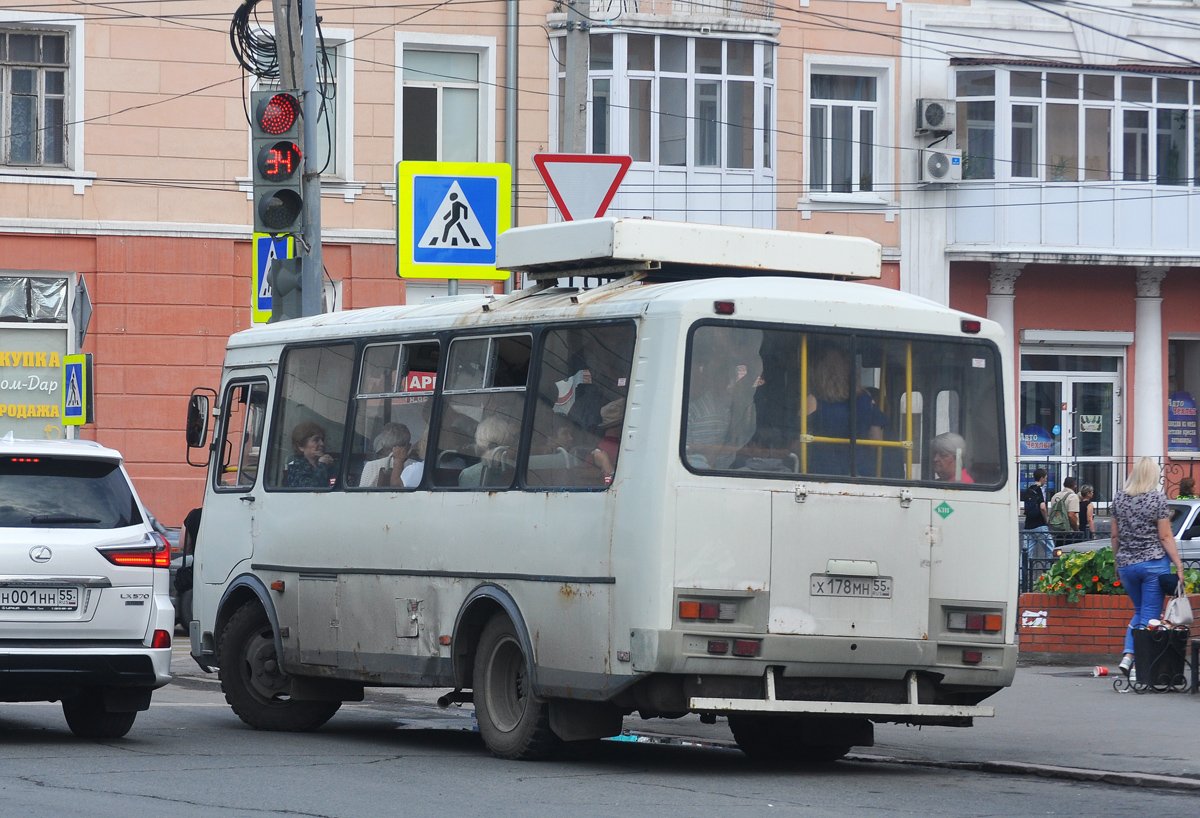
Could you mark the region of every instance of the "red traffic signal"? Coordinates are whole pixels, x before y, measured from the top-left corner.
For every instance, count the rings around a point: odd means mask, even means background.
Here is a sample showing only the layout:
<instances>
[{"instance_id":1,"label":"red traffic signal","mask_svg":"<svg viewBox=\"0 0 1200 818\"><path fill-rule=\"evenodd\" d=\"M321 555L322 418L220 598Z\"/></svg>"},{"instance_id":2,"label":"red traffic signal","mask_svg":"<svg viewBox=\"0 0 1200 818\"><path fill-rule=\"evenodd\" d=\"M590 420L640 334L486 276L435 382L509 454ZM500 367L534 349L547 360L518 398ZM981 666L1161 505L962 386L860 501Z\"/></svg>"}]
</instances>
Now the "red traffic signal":
<instances>
[{"instance_id":1,"label":"red traffic signal","mask_svg":"<svg viewBox=\"0 0 1200 818\"><path fill-rule=\"evenodd\" d=\"M299 100L290 93L281 92L262 98L256 107L255 115L258 128L265 134L272 135L278 135L286 133L294 127L300 114L301 108Z\"/></svg>"}]
</instances>

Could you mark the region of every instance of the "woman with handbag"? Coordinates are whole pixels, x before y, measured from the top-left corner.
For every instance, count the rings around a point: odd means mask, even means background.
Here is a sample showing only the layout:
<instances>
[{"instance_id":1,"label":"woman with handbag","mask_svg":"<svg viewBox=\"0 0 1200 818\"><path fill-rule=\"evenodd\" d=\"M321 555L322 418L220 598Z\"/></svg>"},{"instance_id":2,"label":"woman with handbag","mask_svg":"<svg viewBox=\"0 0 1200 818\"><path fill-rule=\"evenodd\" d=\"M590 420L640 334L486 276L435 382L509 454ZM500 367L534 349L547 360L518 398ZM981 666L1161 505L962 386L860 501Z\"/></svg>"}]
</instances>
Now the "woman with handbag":
<instances>
[{"instance_id":1,"label":"woman with handbag","mask_svg":"<svg viewBox=\"0 0 1200 818\"><path fill-rule=\"evenodd\" d=\"M1178 578L1183 577L1183 567L1169 522L1170 513L1166 497L1159 489L1161 469L1151 458L1140 458L1113 502L1111 539L1115 562L1122 583L1133 604L1134 612L1125 638L1124 655L1118 667L1127 677L1133 664L1133 629L1146 626L1149 620L1161 617L1167 587L1173 588L1179 580L1170 573L1171 563L1175 566Z\"/></svg>"}]
</instances>

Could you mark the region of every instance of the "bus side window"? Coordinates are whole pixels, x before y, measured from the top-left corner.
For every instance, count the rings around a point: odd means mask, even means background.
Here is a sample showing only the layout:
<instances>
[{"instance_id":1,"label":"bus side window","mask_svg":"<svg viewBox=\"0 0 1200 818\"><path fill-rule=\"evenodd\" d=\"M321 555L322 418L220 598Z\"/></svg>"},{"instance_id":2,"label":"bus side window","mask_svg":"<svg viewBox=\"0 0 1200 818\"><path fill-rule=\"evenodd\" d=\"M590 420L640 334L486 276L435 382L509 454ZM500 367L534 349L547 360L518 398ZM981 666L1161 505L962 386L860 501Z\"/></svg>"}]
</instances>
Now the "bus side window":
<instances>
[{"instance_id":1,"label":"bus side window","mask_svg":"<svg viewBox=\"0 0 1200 818\"><path fill-rule=\"evenodd\" d=\"M532 339L528 334L456 338L450 344L440 424L437 436L437 450L430 460L434 486L497 490L511 487L515 473L517 448L523 421Z\"/></svg>"},{"instance_id":2,"label":"bus side window","mask_svg":"<svg viewBox=\"0 0 1200 818\"><path fill-rule=\"evenodd\" d=\"M618 457L626 398L634 351L635 329L631 324L611 324L589 327L576 327L547 331L542 337L541 369L538 375L538 391L535 402L531 447L524 480L531 487L593 488L606 486L610 482Z\"/></svg>"},{"instance_id":3,"label":"bus side window","mask_svg":"<svg viewBox=\"0 0 1200 818\"><path fill-rule=\"evenodd\" d=\"M344 343L330 346L292 348L286 351L280 366L280 392L270 439L265 485L269 488L313 490L329 490L337 485L343 463L342 448L346 429L346 413L352 389L351 379L354 361L354 345Z\"/></svg>"},{"instance_id":4,"label":"bus side window","mask_svg":"<svg viewBox=\"0 0 1200 818\"><path fill-rule=\"evenodd\" d=\"M348 488L381 489L415 488L422 480L432 398L440 355L440 344L433 340L372 345L364 350L356 402L355 427L346 477Z\"/></svg>"},{"instance_id":5,"label":"bus side window","mask_svg":"<svg viewBox=\"0 0 1200 818\"><path fill-rule=\"evenodd\" d=\"M254 485L257 476L261 442L264 428L267 397L267 388L265 382L243 383L228 385L222 407L222 441L216 469L215 482L218 489L245 490Z\"/></svg>"}]
</instances>

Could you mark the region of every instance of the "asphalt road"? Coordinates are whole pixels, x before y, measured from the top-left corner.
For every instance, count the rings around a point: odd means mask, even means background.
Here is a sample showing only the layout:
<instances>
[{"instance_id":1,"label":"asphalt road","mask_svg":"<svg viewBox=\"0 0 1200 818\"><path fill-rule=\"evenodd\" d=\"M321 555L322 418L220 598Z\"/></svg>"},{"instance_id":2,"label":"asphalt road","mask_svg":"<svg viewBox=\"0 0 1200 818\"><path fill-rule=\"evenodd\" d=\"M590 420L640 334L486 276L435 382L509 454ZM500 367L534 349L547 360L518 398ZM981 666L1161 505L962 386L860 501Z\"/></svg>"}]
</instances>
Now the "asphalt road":
<instances>
[{"instance_id":1,"label":"asphalt road","mask_svg":"<svg viewBox=\"0 0 1200 818\"><path fill-rule=\"evenodd\" d=\"M540 763L505 762L490 757L474 731L471 706L438 711L427 692L369 691L365 703L346 705L330 723L314 734L271 734L248 729L231 713L213 681L185 677L159 693L125 739L99 744L77 740L68 732L57 704L0 705L0 813L6 816L141 816L242 818L287 815L345 818L392 816L658 816L793 815L1080 816L1092 813L1179 816L1196 814L1197 793L994 773L876 760L910 753L911 743L936 732L908 730L901 738L827 767L805 770L760 767L723 743L720 722L699 743L643 741L602 742L585 755ZM677 733L700 733L674 721ZM1087 714L1081 714L1079 730L1090 730ZM928 755L945 752L935 741Z\"/></svg>"}]
</instances>

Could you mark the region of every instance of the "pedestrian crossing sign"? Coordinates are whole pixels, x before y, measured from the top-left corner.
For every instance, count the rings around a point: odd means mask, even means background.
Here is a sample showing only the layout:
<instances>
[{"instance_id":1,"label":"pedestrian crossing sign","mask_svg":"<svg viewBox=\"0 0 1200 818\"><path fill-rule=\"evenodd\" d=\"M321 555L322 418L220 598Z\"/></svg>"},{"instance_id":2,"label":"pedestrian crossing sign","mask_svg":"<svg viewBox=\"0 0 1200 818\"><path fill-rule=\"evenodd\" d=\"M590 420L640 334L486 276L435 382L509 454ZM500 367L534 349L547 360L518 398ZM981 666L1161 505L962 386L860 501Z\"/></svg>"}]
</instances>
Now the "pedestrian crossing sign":
<instances>
[{"instance_id":1,"label":"pedestrian crossing sign","mask_svg":"<svg viewBox=\"0 0 1200 818\"><path fill-rule=\"evenodd\" d=\"M273 258L290 259L295 257L295 237L290 235L277 235L254 233L252 239L252 262L254 273L252 280L251 307L252 324L267 323L272 315L272 292L267 277Z\"/></svg>"},{"instance_id":2,"label":"pedestrian crossing sign","mask_svg":"<svg viewBox=\"0 0 1200 818\"><path fill-rule=\"evenodd\" d=\"M408 278L505 280L510 273L495 269L497 236L511 225L511 167L504 163L411 162L399 162L397 169L398 216L397 233L398 276Z\"/></svg>"},{"instance_id":3,"label":"pedestrian crossing sign","mask_svg":"<svg viewBox=\"0 0 1200 818\"><path fill-rule=\"evenodd\" d=\"M63 356L62 421L63 425L82 425L90 421L89 405L88 362L85 354Z\"/></svg>"}]
</instances>

